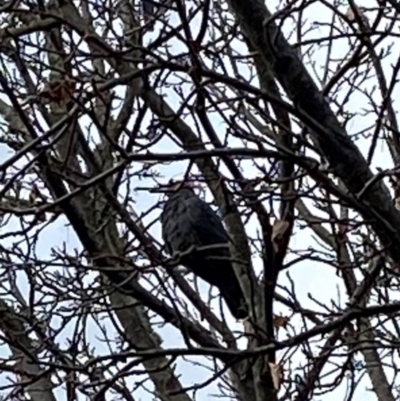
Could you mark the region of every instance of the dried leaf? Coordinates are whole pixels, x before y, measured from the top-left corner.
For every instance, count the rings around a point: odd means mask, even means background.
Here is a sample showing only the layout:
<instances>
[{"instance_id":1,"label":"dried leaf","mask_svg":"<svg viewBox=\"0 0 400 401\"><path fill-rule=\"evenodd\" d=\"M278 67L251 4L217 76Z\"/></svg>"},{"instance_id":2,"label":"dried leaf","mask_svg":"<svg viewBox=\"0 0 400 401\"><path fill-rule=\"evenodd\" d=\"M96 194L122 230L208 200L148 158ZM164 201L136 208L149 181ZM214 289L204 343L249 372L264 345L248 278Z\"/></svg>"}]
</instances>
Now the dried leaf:
<instances>
[{"instance_id":1,"label":"dried leaf","mask_svg":"<svg viewBox=\"0 0 400 401\"><path fill-rule=\"evenodd\" d=\"M346 11L345 15L348 19L350 22L354 22L356 21L355 14L352 8L350 7L348 7L347 12Z\"/></svg>"},{"instance_id":2,"label":"dried leaf","mask_svg":"<svg viewBox=\"0 0 400 401\"><path fill-rule=\"evenodd\" d=\"M245 112L246 112L244 103L241 101L238 106L237 109L238 115L241 116L245 116Z\"/></svg>"},{"instance_id":3,"label":"dried leaf","mask_svg":"<svg viewBox=\"0 0 400 401\"><path fill-rule=\"evenodd\" d=\"M49 83L47 83L43 89L39 94L42 98L60 103L65 103L71 100L72 96L76 90L76 80L69 77L65 77L64 79L54 80Z\"/></svg>"},{"instance_id":4,"label":"dried leaf","mask_svg":"<svg viewBox=\"0 0 400 401\"><path fill-rule=\"evenodd\" d=\"M272 242L275 250L279 252L279 247L283 238L290 226L289 222L284 220L277 220L273 226L272 235Z\"/></svg>"},{"instance_id":5,"label":"dried leaf","mask_svg":"<svg viewBox=\"0 0 400 401\"><path fill-rule=\"evenodd\" d=\"M39 191L36 185L34 184L31 189L30 193L29 194L29 201L34 204L37 199L38 199L40 195L39 196Z\"/></svg>"},{"instance_id":6,"label":"dried leaf","mask_svg":"<svg viewBox=\"0 0 400 401\"><path fill-rule=\"evenodd\" d=\"M368 20L364 13L363 12L361 7L355 6L354 9L351 7L348 8L346 14L345 14L350 22L357 22L356 14L358 17L358 19L361 19L363 23L363 24L368 26Z\"/></svg>"},{"instance_id":7,"label":"dried leaf","mask_svg":"<svg viewBox=\"0 0 400 401\"><path fill-rule=\"evenodd\" d=\"M398 210L400 210L400 197L396 197L398 198L395 198L394 203L395 208Z\"/></svg>"},{"instance_id":8,"label":"dried leaf","mask_svg":"<svg viewBox=\"0 0 400 401\"><path fill-rule=\"evenodd\" d=\"M278 315L274 315L273 320L273 324L276 329L282 328L286 328L290 320L290 317L286 316Z\"/></svg>"},{"instance_id":9,"label":"dried leaf","mask_svg":"<svg viewBox=\"0 0 400 401\"><path fill-rule=\"evenodd\" d=\"M39 210L36 214L36 218L37 222L42 223L46 222L47 220L46 212L40 211Z\"/></svg>"},{"instance_id":10,"label":"dried leaf","mask_svg":"<svg viewBox=\"0 0 400 401\"><path fill-rule=\"evenodd\" d=\"M36 184L33 184L31 190L29 194L29 201L33 204L37 203L36 202L36 200L40 200L44 202L46 202L47 201L45 196L43 195L42 194Z\"/></svg>"},{"instance_id":11,"label":"dried leaf","mask_svg":"<svg viewBox=\"0 0 400 401\"><path fill-rule=\"evenodd\" d=\"M282 366L281 365L269 362L269 366L274 388L277 391L279 391L282 380L283 374Z\"/></svg>"}]
</instances>

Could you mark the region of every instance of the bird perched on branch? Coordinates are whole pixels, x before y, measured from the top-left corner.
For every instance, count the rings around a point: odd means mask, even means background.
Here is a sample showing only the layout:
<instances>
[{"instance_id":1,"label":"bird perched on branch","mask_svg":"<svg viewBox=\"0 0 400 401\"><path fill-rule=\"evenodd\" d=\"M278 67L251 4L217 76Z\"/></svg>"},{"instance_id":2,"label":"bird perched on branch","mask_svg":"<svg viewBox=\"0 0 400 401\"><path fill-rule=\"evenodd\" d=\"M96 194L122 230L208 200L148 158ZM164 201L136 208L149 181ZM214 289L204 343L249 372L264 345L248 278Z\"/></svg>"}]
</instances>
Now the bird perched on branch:
<instances>
[{"instance_id":1,"label":"bird perched on branch","mask_svg":"<svg viewBox=\"0 0 400 401\"><path fill-rule=\"evenodd\" d=\"M180 260L181 264L205 281L218 288L230 311L235 318L242 319L247 316L246 305L243 293L233 268L228 243L229 239L220 219L207 203L200 199L195 193L192 186L186 183L171 183L163 190L168 196L161 215L162 233L167 252L171 255L178 253L184 253Z\"/></svg>"}]
</instances>

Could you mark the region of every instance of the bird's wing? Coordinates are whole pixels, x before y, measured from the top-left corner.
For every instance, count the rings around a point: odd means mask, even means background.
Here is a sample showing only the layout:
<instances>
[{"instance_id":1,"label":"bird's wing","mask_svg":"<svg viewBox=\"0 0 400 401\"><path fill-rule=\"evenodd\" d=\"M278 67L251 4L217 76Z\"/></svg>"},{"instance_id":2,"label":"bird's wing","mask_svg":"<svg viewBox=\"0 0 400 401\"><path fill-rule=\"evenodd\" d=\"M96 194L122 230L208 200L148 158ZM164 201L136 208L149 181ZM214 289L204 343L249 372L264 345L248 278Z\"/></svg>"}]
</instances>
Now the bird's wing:
<instances>
[{"instance_id":1,"label":"bird's wing","mask_svg":"<svg viewBox=\"0 0 400 401\"><path fill-rule=\"evenodd\" d=\"M215 244L220 244L228 242L228 236L224 227L219 217L212 209L209 204L208 204L199 198L194 197L189 200L187 211L188 213L188 219L190 220L193 231L196 232L198 243L204 246Z\"/></svg>"},{"instance_id":2,"label":"bird's wing","mask_svg":"<svg viewBox=\"0 0 400 401\"><path fill-rule=\"evenodd\" d=\"M165 244L167 252L170 254L177 252L183 252L192 246L195 241L194 235L195 235L191 221L188 219L186 209L185 202L182 202L174 200L167 200L160 218L162 227L162 237Z\"/></svg>"},{"instance_id":3,"label":"bird's wing","mask_svg":"<svg viewBox=\"0 0 400 401\"><path fill-rule=\"evenodd\" d=\"M171 255L175 252L169 240L169 235L170 227L169 220L170 214L168 208L168 203L166 203L160 216L161 226L161 233L163 241L165 245L165 249L168 254Z\"/></svg>"},{"instance_id":4,"label":"bird's wing","mask_svg":"<svg viewBox=\"0 0 400 401\"><path fill-rule=\"evenodd\" d=\"M226 232L219 218L214 212L208 204L197 197L194 196L183 200L167 200L160 218L162 226L162 236L169 253L186 251L192 246L203 246L226 243L228 239Z\"/></svg>"}]
</instances>

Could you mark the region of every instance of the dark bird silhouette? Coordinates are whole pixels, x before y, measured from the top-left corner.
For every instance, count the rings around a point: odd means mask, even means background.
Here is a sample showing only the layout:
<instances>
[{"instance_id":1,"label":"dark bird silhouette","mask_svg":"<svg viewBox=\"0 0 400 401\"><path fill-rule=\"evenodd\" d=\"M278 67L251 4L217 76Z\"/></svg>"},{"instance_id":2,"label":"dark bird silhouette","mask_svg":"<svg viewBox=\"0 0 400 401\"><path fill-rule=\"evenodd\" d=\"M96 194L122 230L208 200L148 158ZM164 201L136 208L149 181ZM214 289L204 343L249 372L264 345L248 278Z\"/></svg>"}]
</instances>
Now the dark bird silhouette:
<instances>
[{"instance_id":1,"label":"dark bird silhouette","mask_svg":"<svg viewBox=\"0 0 400 401\"><path fill-rule=\"evenodd\" d=\"M165 191L168 196L161 215L162 235L167 251L170 255L192 250L180 258L180 263L199 277L210 284L217 287L233 316L238 319L244 319L247 315L244 296L238 280L233 269L228 244L229 239L220 219L207 203L200 199L187 184L177 183L171 184ZM198 248L208 246L215 246L204 251Z\"/></svg>"}]
</instances>

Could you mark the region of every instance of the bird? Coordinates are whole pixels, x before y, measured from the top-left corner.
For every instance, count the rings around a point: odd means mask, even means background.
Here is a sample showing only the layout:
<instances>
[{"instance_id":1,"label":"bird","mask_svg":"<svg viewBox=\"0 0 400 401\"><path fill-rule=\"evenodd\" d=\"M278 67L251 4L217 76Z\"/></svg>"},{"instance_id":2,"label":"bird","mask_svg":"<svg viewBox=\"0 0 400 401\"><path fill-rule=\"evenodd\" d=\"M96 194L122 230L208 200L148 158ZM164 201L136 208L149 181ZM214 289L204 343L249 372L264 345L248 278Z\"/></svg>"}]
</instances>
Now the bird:
<instances>
[{"instance_id":1,"label":"bird","mask_svg":"<svg viewBox=\"0 0 400 401\"><path fill-rule=\"evenodd\" d=\"M233 268L229 248L229 237L219 217L208 204L195 194L193 185L185 181L179 182L170 181L163 191L167 196L160 218L163 239L166 251L170 255L183 254L179 261L184 267L209 284L218 288L223 299L234 318L244 320L247 316L247 309L244 295L237 277ZM197 248L210 246L203 251Z\"/></svg>"}]
</instances>

